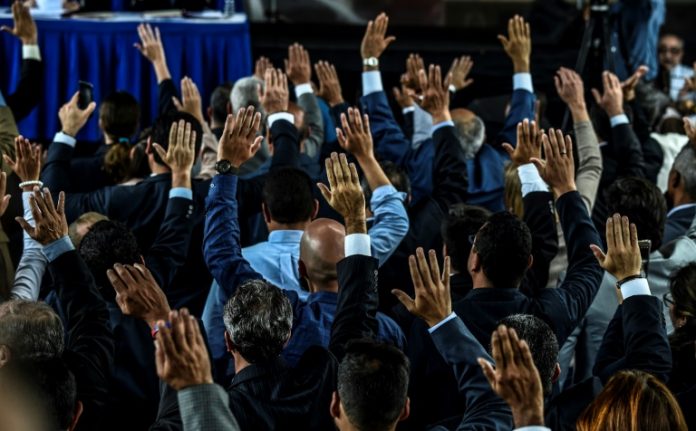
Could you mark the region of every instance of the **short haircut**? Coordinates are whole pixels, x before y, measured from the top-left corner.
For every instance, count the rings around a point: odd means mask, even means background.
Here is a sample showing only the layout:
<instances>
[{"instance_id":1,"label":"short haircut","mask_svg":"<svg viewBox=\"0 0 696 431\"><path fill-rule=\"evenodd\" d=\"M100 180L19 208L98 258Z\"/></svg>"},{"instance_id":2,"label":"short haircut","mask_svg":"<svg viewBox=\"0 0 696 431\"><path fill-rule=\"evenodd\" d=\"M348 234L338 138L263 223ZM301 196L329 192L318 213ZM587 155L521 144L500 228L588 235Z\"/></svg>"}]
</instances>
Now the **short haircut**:
<instances>
[{"instance_id":1,"label":"short haircut","mask_svg":"<svg viewBox=\"0 0 696 431\"><path fill-rule=\"evenodd\" d=\"M177 123L181 120L190 123L192 132L196 132L195 151L195 155L199 154L202 143L203 133L202 126L198 120L192 115L188 113L172 110L156 119L152 128L150 136L152 143L157 143L166 151L169 145L169 135L172 124ZM156 151L152 149L153 155L156 162L162 166L166 166Z\"/></svg>"},{"instance_id":2,"label":"short haircut","mask_svg":"<svg viewBox=\"0 0 696 431\"><path fill-rule=\"evenodd\" d=\"M691 199L696 200L696 150L693 145L690 143L683 147L674 160L672 168L680 174L684 183L684 188L686 193Z\"/></svg>"},{"instance_id":3,"label":"short haircut","mask_svg":"<svg viewBox=\"0 0 696 431\"><path fill-rule=\"evenodd\" d=\"M466 272L468 259L472 244L469 238L475 235L486 222L490 216L490 212L484 208L462 204L451 207L447 217L443 219L441 226L441 233L444 243L447 248L447 253L450 257L452 269L461 272Z\"/></svg>"},{"instance_id":4,"label":"short haircut","mask_svg":"<svg viewBox=\"0 0 696 431\"><path fill-rule=\"evenodd\" d=\"M553 375L558 361L559 345L555 334L549 325L541 319L533 315L521 314L514 314L503 319L497 324L506 326L515 330L520 340L524 340L528 344L535 365L539 372L543 388L544 396L550 396L553 386Z\"/></svg>"},{"instance_id":5,"label":"short haircut","mask_svg":"<svg viewBox=\"0 0 696 431\"><path fill-rule=\"evenodd\" d=\"M212 120L218 123L224 124L228 114L228 104L231 104L230 97L233 85L230 83L224 83L215 88L212 93L210 99L210 106L212 109Z\"/></svg>"},{"instance_id":6,"label":"short haircut","mask_svg":"<svg viewBox=\"0 0 696 431\"><path fill-rule=\"evenodd\" d=\"M479 116L472 116L474 117L467 121L455 121L455 126L457 131L460 144L466 158L474 158L476 154L484 143L486 130L484 121Z\"/></svg>"},{"instance_id":7,"label":"short haircut","mask_svg":"<svg viewBox=\"0 0 696 431\"><path fill-rule=\"evenodd\" d=\"M672 295L674 303L674 313L676 317L682 317L686 319L685 325L675 329L670 336L670 343L673 352L673 356L677 357L677 353L685 350L693 352L693 345L696 334L696 263L692 262L677 270L670 278L670 292Z\"/></svg>"},{"instance_id":8,"label":"short haircut","mask_svg":"<svg viewBox=\"0 0 696 431\"><path fill-rule=\"evenodd\" d=\"M303 171L293 168L283 168L272 171L267 175L263 189L263 200L270 214L273 221L286 224L302 222L311 220L315 206L311 178Z\"/></svg>"},{"instance_id":9,"label":"short haircut","mask_svg":"<svg viewBox=\"0 0 696 431\"><path fill-rule=\"evenodd\" d=\"M126 92L120 91L112 94L102 101L100 108L99 115L102 127L105 133L117 139L125 139L129 140L137 131L139 125L140 113L140 109L137 101L134 96Z\"/></svg>"},{"instance_id":10,"label":"short haircut","mask_svg":"<svg viewBox=\"0 0 696 431\"><path fill-rule=\"evenodd\" d=\"M375 342L370 340L354 340L347 345L345 355L338 368L337 383L337 391L342 405L351 423L360 431L372 431L383 430L397 422L406 403L409 380L410 366L407 357L394 346Z\"/></svg>"},{"instance_id":11,"label":"short haircut","mask_svg":"<svg viewBox=\"0 0 696 431\"><path fill-rule=\"evenodd\" d=\"M263 111L259 96L259 88L263 89L264 81L256 77L253 76L241 78L235 82L230 95L230 100L232 108L235 113L241 109L249 106L253 106L256 112L261 112L263 116Z\"/></svg>"},{"instance_id":12,"label":"short haircut","mask_svg":"<svg viewBox=\"0 0 696 431\"><path fill-rule=\"evenodd\" d=\"M379 162L380 166L394 188L399 192L404 193L410 197L412 191L410 179L406 171L391 161L385 160L380 160ZM372 195L372 192L366 179L362 178L361 184L365 198L366 204L369 208Z\"/></svg>"},{"instance_id":13,"label":"short haircut","mask_svg":"<svg viewBox=\"0 0 696 431\"><path fill-rule=\"evenodd\" d=\"M293 312L289 299L279 288L261 279L254 279L242 283L225 305L223 317L226 329L234 349L246 360L251 363L269 363L278 357L282 351L291 334L293 319Z\"/></svg>"},{"instance_id":14,"label":"short haircut","mask_svg":"<svg viewBox=\"0 0 696 431\"><path fill-rule=\"evenodd\" d=\"M684 39L680 36L674 33L670 32L664 32L664 33L660 35L660 41L664 38L669 38L667 37L675 38L681 45L683 49L684 43Z\"/></svg>"},{"instance_id":15,"label":"short haircut","mask_svg":"<svg viewBox=\"0 0 696 431\"><path fill-rule=\"evenodd\" d=\"M532 248L532 239L530 230L524 222L508 212L500 212L491 216L488 221L477 233L474 248L478 254L483 271L494 287L505 288L518 287L527 270Z\"/></svg>"},{"instance_id":16,"label":"short haircut","mask_svg":"<svg viewBox=\"0 0 696 431\"><path fill-rule=\"evenodd\" d=\"M92 225L100 221L108 220L108 217L102 214L95 212L87 212L78 217L74 222L70 224L69 229L69 236L71 241L76 248L79 248L81 242L83 238L78 231L81 226L88 225Z\"/></svg>"},{"instance_id":17,"label":"short haircut","mask_svg":"<svg viewBox=\"0 0 696 431\"><path fill-rule=\"evenodd\" d=\"M64 348L64 329L60 319L53 309L44 303L21 300L11 300L0 304L0 344L8 346L13 356L19 359L29 359L39 357L53 357L62 355Z\"/></svg>"},{"instance_id":18,"label":"short haircut","mask_svg":"<svg viewBox=\"0 0 696 431\"><path fill-rule=\"evenodd\" d=\"M607 189L605 197L608 205L609 215L618 213L629 218L630 222L636 225L639 239L649 239L653 250L658 249L662 243L666 214L666 204L663 194L657 186L643 178L627 177L618 179Z\"/></svg>"},{"instance_id":19,"label":"short haircut","mask_svg":"<svg viewBox=\"0 0 696 431\"><path fill-rule=\"evenodd\" d=\"M136 238L130 229L120 222L109 220L96 222L83 238L79 248L79 252L94 276L97 287L109 287L102 290L102 294L107 297L112 297L114 294L105 272L112 268L116 263L125 264L132 264L141 262L141 253Z\"/></svg>"}]
</instances>

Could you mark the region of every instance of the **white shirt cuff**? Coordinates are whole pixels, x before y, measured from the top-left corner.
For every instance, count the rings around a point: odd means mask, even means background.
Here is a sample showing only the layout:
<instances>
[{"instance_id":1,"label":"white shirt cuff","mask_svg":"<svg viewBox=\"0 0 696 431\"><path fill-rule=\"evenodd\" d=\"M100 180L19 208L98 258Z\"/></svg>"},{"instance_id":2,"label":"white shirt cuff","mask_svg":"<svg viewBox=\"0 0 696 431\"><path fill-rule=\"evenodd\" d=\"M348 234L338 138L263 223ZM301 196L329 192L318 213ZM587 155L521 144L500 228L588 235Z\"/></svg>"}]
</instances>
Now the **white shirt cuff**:
<instances>
[{"instance_id":1,"label":"white shirt cuff","mask_svg":"<svg viewBox=\"0 0 696 431\"><path fill-rule=\"evenodd\" d=\"M383 91L383 86L380 71L369 71L367 72L363 72L362 75L363 97L372 93Z\"/></svg>"},{"instance_id":2,"label":"white shirt cuff","mask_svg":"<svg viewBox=\"0 0 696 431\"><path fill-rule=\"evenodd\" d=\"M76 144L76 139L73 137L62 132L58 132L54 137L53 142L56 142L68 145L69 146L74 148Z\"/></svg>"},{"instance_id":3,"label":"white shirt cuff","mask_svg":"<svg viewBox=\"0 0 696 431\"><path fill-rule=\"evenodd\" d=\"M610 120L611 127L615 127L624 124L629 124L630 122L626 114L622 114L611 117Z\"/></svg>"},{"instance_id":4,"label":"white shirt cuff","mask_svg":"<svg viewBox=\"0 0 696 431\"><path fill-rule=\"evenodd\" d=\"M456 88L453 84L451 84L448 86L448 90L452 93L456 93L457 89Z\"/></svg>"},{"instance_id":5,"label":"white shirt cuff","mask_svg":"<svg viewBox=\"0 0 696 431\"><path fill-rule=\"evenodd\" d=\"M410 106L402 109L402 113L405 115L412 112L415 112L416 109L415 106Z\"/></svg>"},{"instance_id":6,"label":"white shirt cuff","mask_svg":"<svg viewBox=\"0 0 696 431\"><path fill-rule=\"evenodd\" d=\"M647 279L643 278L637 278L629 281L623 284L620 289L624 300L632 296L643 295L651 296L651 293Z\"/></svg>"},{"instance_id":7,"label":"white shirt cuff","mask_svg":"<svg viewBox=\"0 0 696 431\"><path fill-rule=\"evenodd\" d=\"M454 312L453 312L441 321L432 327L428 329L429 333L431 334L433 333L442 326L451 320L457 317L456 313Z\"/></svg>"},{"instance_id":8,"label":"white shirt cuff","mask_svg":"<svg viewBox=\"0 0 696 431\"><path fill-rule=\"evenodd\" d=\"M280 112L269 115L267 119L267 123L269 128L272 127L273 123L278 120L286 120L293 124L294 124L294 115L289 113L290 112Z\"/></svg>"},{"instance_id":9,"label":"white shirt cuff","mask_svg":"<svg viewBox=\"0 0 696 431\"><path fill-rule=\"evenodd\" d=\"M522 195L523 197L532 192L536 192L540 191L545 192L549 192L548 186L541 177L536 167L533 163L529 163L519 166L517 169L518 176L520 180Z\"/></svg>"},{"instance_id":10,"label":"white shirt cuff","mask_svg":"<svg viewBox=\"0 0 696 431\"><path fill-rule=\"evenodd\" d=\"M532 78L530 73L517 73L513 75L513 90L526 90L530 92L530 93L534 93Z\"/></svg>"},{"instance_id":11,"label":"white shirt cuff","mask_svg":"<svg viewBox=\"0 0 696 431\"><path fill-rule=\"evenodd\" d=\"M552 431L551 429L544 426L540 426L534 425L532 426L528 426L520 428L516 428L512 431Z\"/></svg>"},{"instance_id":12,"label":"white shirt cuff","mask_svg":"<svg viewBox=\"0 0 696 431\"><path fill-rule=\"evenodd\" d=\"M345 257L356 255L372 256L371 249L371 242L369 234L364 234L357 233L345 236L344 247Z\"/></svg>"},{"instance_id":13,"label":"white shirt cuff","mask_svg":"<svg viewBox=\"0 0 696 431\"><path fill-rule=\"evenodd\" d=\"M313 93L313 89L310 83L304 83L306 84L301 84L297 85L294 89L296 98L300 98L303 94L312 93Z\"/></svg>"},{"instance_id":14,"label":"white shirt cuff","mask_svg":"<svg viewBox=\"0 0 696 431\"><path fill-rule=\"evenodd\" d=\"M41 57L40 50L38 45L23 45L22 48L22 58L25 59L31 59L41 61Z\"/></svg>"}]
</instances>

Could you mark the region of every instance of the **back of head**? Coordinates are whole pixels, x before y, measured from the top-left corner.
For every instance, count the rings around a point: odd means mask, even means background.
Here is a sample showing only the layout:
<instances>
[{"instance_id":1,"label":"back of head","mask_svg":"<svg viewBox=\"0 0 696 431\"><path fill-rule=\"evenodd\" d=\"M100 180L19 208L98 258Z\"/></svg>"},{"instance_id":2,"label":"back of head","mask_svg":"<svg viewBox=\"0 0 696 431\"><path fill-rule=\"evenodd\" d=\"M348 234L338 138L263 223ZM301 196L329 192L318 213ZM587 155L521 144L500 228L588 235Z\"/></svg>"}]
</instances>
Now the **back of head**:
<instances>
[{"instance_id":1,"label":"back of head","mask_svg":"<svg viewBox=\"0 0 696 431\"><path fill-rule=\"evenodd\" d=\"M658 249L662 242L666 213L666 203L663 195L657 186L642 178L627 177L618 179L607 190L605 195L608 206L609 214L617 213L628 217L630 221L636 225L639 239L651 239L653 250Z\"/></svg>"},{"instance_id":2,"label":"back of head","mask_svg":"<svg viewBox=\"0 0 696 431\"><path fill-rule=\"evenodd\" d=\"M294 168L284 168L269 172L266 179L263 190L263 201L273 221L284 224L290 224L310 221L314 212L315 207L311 179L305 172Z\"/></svg>"},{"instance_id":3,"label":"back of head","mask_svg":"<svg viewBox=\"0 0 696 431\"><path fill-rule=\"evenodd\" d=\"M230 104L230 96L232 89L232 83L225 83L215 88L212 93L210 99L210 105L212 113L212 121L220 124L224 124L228 114L228 104Z\"/></svg>"},{"instance_id":4,"label":"back of head","mask_svg":"<svg viewBox=\"0 0 696 431\"><path fill-rule=\"evenodd\" d=\"M519 218L524 218L524 207L521 189L521 182L517 170L517 166L512 163L506 165L504 173L504 201L505 207Z\"/></svg>"},{"instance_id":5,"label":"back of head","mask_svg":"<svg viewBox=\"0 0 696 431\"><path fill-rule=\"evenodd\" d=\"M684 191L692 201L696 201L696 150L692 144L686 144L675 158L672 169L680 174L682 180L684 185Z\"/></svg>"},{"instance_id":6,"label":"back of head","mask_svg":"<svg viewBox=\"0 0 696 431\"><path fill-rule=\"evenodd\" d=\"M196 132L195 150L195 154L198 155L201 149L203 134L202 126L198 120L192 115L188 113L172 110L158 117L153 124L150 136L152 143L157 143L166 151L169 145L169 137L172 124L177 123L182 120L191 124L191 128L192 132ZM165 164L159 156L157 152L152 150L155 161L159 164L165 166Z\"/></svg>"},{"instance_id":7,"label":"back of head","mask_svg":"<svg viewBox=\"0 0 696 431\"><path fill-rule=\"evenodd\" d=\"M454 109L452 112L452 117L455 125L462 150L467 158L473 158L484 143L486 130L484 121L472 112L465 109Z\"/></svg>"},{"instance_id":8,"label":"back of head","mask_svg":"<svg viewBox=\"0 0 696 431\"><path fill-rule=\"evenodd\" d=\"M300 259L306 271L306 276L317 289L331 282L337 281L337 272L336 265L345 255L344 248L345 230L344 226L334 220L323 218L312 221L304 230L300 244Z\"/></svg>"},{"instance_id":9,"label":"back of head","mask_svg":"<svg viewBox=\"0 0 696 431\"><path fill-rule=\"evenodd\" d=\"M404 169L392 162L387 160L380 160L379 162L380 166L394 188L399 192L404 193L408 196L412 193L410 180L407 173ZM372 196L372 192L366 179L362 178L361 184L368 208Z\"/></svg>"},{"instance_id":10,"label":"back of head","mask_svg":"<svg viewBox=\"0 0 696 431\"><path fill-rule=\"evenodd\" d=\"M108 220L108 217L102 214L95 212L87 212L78 217L69 227L69 236L74 246L75 246L78 250L82 240L91 227L95 224L100 221Z\"/></svg>"},{"instance_id":11,"label":"back of head","mask_svg":"<svg viewBox=\"0 0 696 431\"><path fill-rule=\"evenodd\" d=\"M577 426L577 431L686 431L687 427L681 410L675 398L666 386L651 374L635 370L617 372L605 385L603 390L585 410L578 419Z\"/></svg>"},{"instance_id":12,"label":"back of head","mask_svg":"<svg viewBox=\"0 0 696 431\"><path fill-rule=\"evenodd\" d=\"M685 319L684 323L677 328L675 324L675 331L670 335L670 344L674 353L684 348L689 349L693 349L693 344L696 340L696 263L691 263L676 271L670 278L670 292L674 301L673 312L673 317L677 319Z\"/></svg>"},{"instance_id":13,"label":"back of head","mask_svg":"<svg viewBox=\"0 0 696 431\"><path fill-rule=\"evenodd\" d=\"M10 352L10 362L14 359L28 359L40 357L58 357L62 355L64 347L64 332L62 323L59 317L49 306L44 303L21 300L11 300L0 304L0 346L6 346Z\"/></svg>"},{"instance_id":14,"label":"back of head","mask_svg":"<svg viewBox=\"0 0 696 431\"><path fill-rule=\"evenodd\" d=\"M94 224L83 238L79 248L79 252L94 276L97 287L110 287L102 290L102 294L113 293L105 273L117 263L124 264L132 264L141 262L141 255L135 235L122 223L110 220L104 220Z\"/></svg>"},{"instance_id":15,"label":"back of head","mask_svg":"<svg viewBox=\"0 0 696 431\"><path fill-rule=\"evenodd\" d=\"M465 272L468 259L472 244L473 237L486 222L490 216L490 212L484 208L462 204L450 208L449 215L443 221L441 225L441 233L443 242L447 249L447 254L450 256L452 269L458 272Z\"/></svg>"},{"instance_id":16,"label":"back of head","mask_svg":"<svg viewBox=\"0 0 696 431\"><path fill-rule=\"evenodd\" d=\"M117 142L120 139L129 140L137 132L140 116L139 106L137 100L130 94L126 92L120 91L109 95L102 103L100 107L99 116L100 123L104 132Z\"/></svg>"},{"instance_id":17,"label":"back of head","mask_svg":"<svg viewBox=\"0 0 696 431\"><path fill-rule=\"evenodd\" d=\"M508 212L500 212L491 216L488 221L477 233L474 248L478 255L484 274L493 285L492 287L509 288L518 286L525 274L528 266L532 248L531 232L524 222Z\"/></svg>"},{"instance_id":18,"label":"back of head","mask_svg":"<svg viewBox=\"0 0 696 431\"><path fill-rule=\"evenodd\" d=\"M532 315L516 314L507 317L501 320L498 324L514 329L521 340L525 340L529 347L533 358L534 363L539 372L541 380L543 386L544 396L549 396L552 390L554 375L558 361L559 346L555 334L549 325L538 317Z\"/></svg>"},{"instance_id":19,"label":"back of head","mask_svg":"<svg viewBox=\"0 0 696 431\"><path fill-rule=\"evenodd\" d=\"M291 334L293 315L292 307L288 298L280 289L261 279L247 281L239 286L234 294L225 305L223 315L225 326L234 350L250 363L267 363L277 358L282 351Z\"/></svg>"},{"instance_id":20,"label":"back of head","mask_svg":"<svg viewBox=\"0 0 696 431\"><path fill-rule=\"evenodd\" d=\"M113 184L119 184L130 178L130 176L132 169L132 163L130 155L131 145L125 142L116 142L110 146L104 157L104 170L107 175Z\"/></svg>"},{"instance_id":21,"label":"back of head","mask_svg":"<svg viewBox=\"0 0 696 431\"><path fill-rule=\"evenodd\" d=\"M243 107L253 106L256 112L261 112L263 116L263 111L259 97L259 88L263 89L264 82L253 76L241 78L235 82L230 95L230 100L233 112L236 112Z\"/></svg>"},{"instance_id":22,"label":"back of head","mask_svg":"<svg viewBox=\"0 0 696 431\"><path fill-rule=\"evenodd\" d=\"M393 346L368 340L358 340L347 344L346 353L338 368L337 390L340 401L349 420L354 427L362 431L373 431L389 429L398 421L406 404L410 369L409 361L403 353Z\"/></svg>"}]
</instances>

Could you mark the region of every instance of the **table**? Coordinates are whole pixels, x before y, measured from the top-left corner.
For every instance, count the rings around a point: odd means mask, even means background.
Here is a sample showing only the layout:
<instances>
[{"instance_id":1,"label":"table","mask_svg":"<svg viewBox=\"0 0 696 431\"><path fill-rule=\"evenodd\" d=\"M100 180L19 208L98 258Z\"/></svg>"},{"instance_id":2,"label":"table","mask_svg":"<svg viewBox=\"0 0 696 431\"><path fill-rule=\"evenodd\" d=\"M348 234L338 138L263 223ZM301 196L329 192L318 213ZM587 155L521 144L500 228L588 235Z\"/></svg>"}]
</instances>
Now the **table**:
<instances>
[{"instance_id":1,"label":"table","mask_svg":"<svg viewBox=\"0 0 696 431\"><path fill-rule=\"evenodd\" d=\"M43 100L30 116L19 123L19 132L31 138L48 139L61 127L57 116L58 110L77 90L79 79L94 83L94 98L97 103L112 92L122 90L132 94L140 101L142 116L141 125L148 126L156 115L157 101L157 85L152 68L133 45L138 39L136 26L144 21L141 14L121 14L109 20L37 18L40 48L45 67ZM245 15L239 13L232 18L219 20L174 18L146 20L160 29L169 68L176 83L184 76L190 76L198 86L202 96L204 108L208 106L209 96L218 84L250 75L252 68L249 28ZM16 38L4 33L0 37L0 88L6 94L12 93L19 79L21 62L21 44ZM79 136L81 140L96 141L100 139L97 118L94 114ZM0 25L13 25L7 15L0 15Z\"/></svg>"}]
</instances>

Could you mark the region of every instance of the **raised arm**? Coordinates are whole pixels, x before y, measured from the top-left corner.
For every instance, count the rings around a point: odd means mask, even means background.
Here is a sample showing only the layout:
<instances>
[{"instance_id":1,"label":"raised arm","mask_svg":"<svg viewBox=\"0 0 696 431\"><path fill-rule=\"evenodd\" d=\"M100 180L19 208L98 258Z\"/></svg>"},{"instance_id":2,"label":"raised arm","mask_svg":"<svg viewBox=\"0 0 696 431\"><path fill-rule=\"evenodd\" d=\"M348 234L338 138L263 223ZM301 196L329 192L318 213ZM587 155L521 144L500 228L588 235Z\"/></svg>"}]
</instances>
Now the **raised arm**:
<instances>
[{"instance_id":1,"label":"raised arm","mask_svg":"<svg viewBox=\"0 0 696 431\"><path fill-rule=\"evenodd\" d=\"M158 89L159 98L158 101L158 115L162 115L176 108L173 101L177 95L177 91L168 68L164 49L159 29L158 27L153 27L148 24L140 24L137 29L140 42L133 45L151 64L155 73Z\"/></svg>"},{"instance_id":2,"label":"raised arm","mask_svg":"<svg viewBox=\"0 0 696 431\"><path fill-rule=\"evenodd\" d=\"M264 91L261 97L261 102L267 117L267 125L271 133L271 140L274 148L273 157L271 161L271 170L283 167L299 167L299 138L297 129L294 124L294 116L288 112L289 96L287 76L279 69L266 69Z\"/></svg>"},{"instance_id":3,"label":"raised arm","mask_svg":"<svg viewBox=\"0 0 696 431\"><path fill-rule=\"evenodd\" d=\"M311 73L312 69L309 55L307 51L303 46L296 43L288 47L288 59L285 60L285 67L287 76L293 84L298 106L304 111L304 118L305 124L309 131L309 135L304 140L304 153L312 159L317 160L324 140L324 127L322 114L311 83Z\"/></svg>"}]
</instances>

